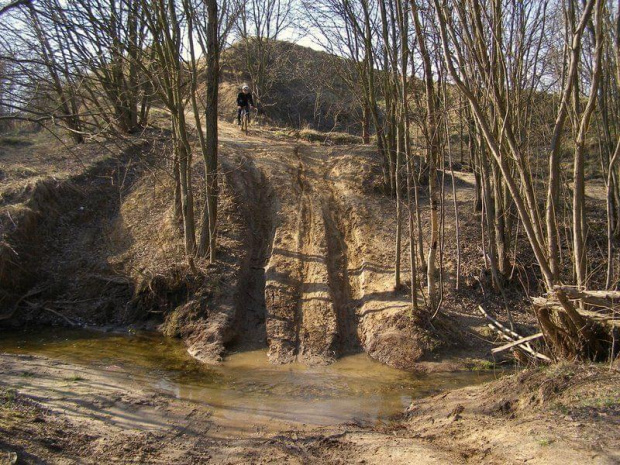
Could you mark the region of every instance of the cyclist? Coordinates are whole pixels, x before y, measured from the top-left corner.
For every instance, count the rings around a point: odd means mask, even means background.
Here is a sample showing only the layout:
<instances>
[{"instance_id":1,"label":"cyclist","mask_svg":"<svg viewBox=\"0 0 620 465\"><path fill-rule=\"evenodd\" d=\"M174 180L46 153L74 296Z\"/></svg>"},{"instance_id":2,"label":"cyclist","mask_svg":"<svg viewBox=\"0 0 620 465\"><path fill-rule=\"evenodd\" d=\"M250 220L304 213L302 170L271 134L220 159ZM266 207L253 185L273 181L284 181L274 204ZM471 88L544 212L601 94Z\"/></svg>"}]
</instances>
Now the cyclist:
<instances>
[{"instance_id":1,"label":"cyclist","mask_svg":"<svg viewBox=\"0 0 620 465\"><path fill-rule=\"evenodd\" d=\"M247 111L249 116L250 109L254 109L254 104L252 94L248 85L244 83L242 87L242 92L239 93L237 99L238 111L237 120L237 124L241 126L241 116L243 111Z\"/></svg>"}]
</instances>

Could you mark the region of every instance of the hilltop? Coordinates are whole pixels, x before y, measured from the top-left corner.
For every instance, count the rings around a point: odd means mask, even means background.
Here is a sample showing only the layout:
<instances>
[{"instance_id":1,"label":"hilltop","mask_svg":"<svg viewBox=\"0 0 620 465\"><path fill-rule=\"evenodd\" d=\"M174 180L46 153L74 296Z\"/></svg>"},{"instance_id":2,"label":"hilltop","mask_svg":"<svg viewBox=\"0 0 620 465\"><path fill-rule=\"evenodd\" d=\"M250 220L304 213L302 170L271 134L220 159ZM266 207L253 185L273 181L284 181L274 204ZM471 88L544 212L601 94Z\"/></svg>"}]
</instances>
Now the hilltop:
<instances>
[{"instance_id":1,"label":"hilltop","mask_svg":"<svg viewBox=\"0 0 620 465\"><path fill-rule=\"evenodd\" d=\"M288 42L287 41L267 41L261 48L265 50L261 54L255 41L237 42L222 52L221 61L220 116L230 122L236 113L236 97L240 87L244 83L259 85L264 89L264 95L259 97L261 115L272 124L300 129L309 128L324 131L336 131L357 134L361 132L361 93L351 91L345 80L346 75L351 73L353 64L343 58ZM252 80L259 77L250 71L258 68L259 57L265 55L264 64L265 76L260 83Z\"/></svg>"}]
</instances>

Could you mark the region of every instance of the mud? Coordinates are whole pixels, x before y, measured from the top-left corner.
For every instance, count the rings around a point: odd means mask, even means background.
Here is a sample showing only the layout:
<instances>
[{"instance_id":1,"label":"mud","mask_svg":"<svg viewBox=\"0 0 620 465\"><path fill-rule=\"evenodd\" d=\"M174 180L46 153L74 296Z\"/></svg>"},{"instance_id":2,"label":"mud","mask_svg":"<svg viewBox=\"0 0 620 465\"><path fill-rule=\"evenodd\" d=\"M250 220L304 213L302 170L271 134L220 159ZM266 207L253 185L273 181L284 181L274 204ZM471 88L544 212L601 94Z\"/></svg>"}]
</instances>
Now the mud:
<instances>
[{"instance_id":1,"label":"mud","mask_svg":"<svg viewBox=\"0 0 620 465\"><path fill-rule=\"evenodd\" d=\"M223 365L209 367L190 358L182 343L152 334L121 334L68 330L21 332L0 341L0 452L17 453L21 463L36 463L41 460L57 463L93 463L97 461L152 463L175 459L177 463L195 463L212 455L214 463L243 463L250 456L261 463L279 459L292 459L307 463L314 457L329 462L329 457L345 457L339 447L333 450L334 440L359 445L359 457L375 457L377 446L387 454L393 454L392 447L401 451L403 461L413 453L424 453L426 463L433 463L432 458L452 455L393 439L372 429L393 423L412 400L444 388L476 383L495 378L493 373L461 373L420 376L386 367L361 354L346 357L331 365L310 367L300 364L279 365L269 364L265 350L233 353ZM300 447L308 450L295 458Z\"/></svg>"},{"instance_id":2,"label":"mud","mask_svg":"<svg viewBox=\"0 0 620 465\"><path fill-rule=\"evenodd\" d=\"M260 369L245 355L212 373L187 357L180 365L169 356L173 346L155 350L150 343L137 354L117 342L110 353L125 348L116 359L105 350L99 354L83 350L86 346L66 344L63 353L75 361L61 360L62 350L56 350L54 359L35 355L0 354L0 454L16 454L21 463L213 463L217 464L276 463L313 464L355 463L390 464L513 464L618 463L619 375L603 366L564 366L550 370L531 370L484 385L451 390L425 398L429 392L416 391L415 384L397 387L406 380L387 367L372 369L343 360L329 367L305 368L264 364ZM413 399L406 417L386 417L385 400L379 393L394 380L395 398L422 395ZM350 398L361 395L361 404L347 411ZM343 423L342 412L349 416L357 410L363 416ZM440 378L429 378L429 382L441 387ZM183 347L174 355L183 360ZM273 389L273 399L264 394ZM325 402L333 394L334 403ZM297 402L289 412L290 401ZM372 415L364 418L362 409ZM180 378L170 377L175 370Z\"/></svg>"}]
</instances>

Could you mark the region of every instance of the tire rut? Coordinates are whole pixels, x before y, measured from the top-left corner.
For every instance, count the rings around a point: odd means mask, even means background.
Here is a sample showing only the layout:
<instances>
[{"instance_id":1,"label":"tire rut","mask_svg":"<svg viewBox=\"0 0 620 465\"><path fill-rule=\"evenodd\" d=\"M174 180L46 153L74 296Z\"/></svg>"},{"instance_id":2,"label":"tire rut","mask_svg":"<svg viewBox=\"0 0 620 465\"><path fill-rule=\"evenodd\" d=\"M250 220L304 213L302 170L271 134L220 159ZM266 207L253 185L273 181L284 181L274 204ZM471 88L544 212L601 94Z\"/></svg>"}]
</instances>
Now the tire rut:
<instances>
[{"instance_id":1,"label":"tire rut","mask_svg":"<svg viewBox=\"0 0 620 465\"><path fill-rule=\"evenodd\" d=\"M361 351L357 329L356 305L353 300L348 267L348 257L347 234L340 219L341 211L335 199L334 188L326 170L325 157L313 148L298 145L293 151L296 169L292 176L296 198L289 208L280 208L282 216L269 265L266 289L267 300L269 355L272 361L286 363L296 360L311 365L331 363L341 354ZM290 213L294 213L294 221L290 217Z\"/></svg>"},{"instance_id":2,"label":"tire rut","mask_svg":"<svg viewBox=\"0 0 620 465\"><path fill-rule=\"evenodd\" d=\"M236 151L251 151L251 161L264 176L264 185L251 188L272 192L271 209L265 207L260 199L250 205L254 217L269 216L271 233L258 232L259 236L269 236L270 244L263 283L250 280L251 294L255 295L264 287L265 332L270 362L283 364L298 361L311 365L330 363L341 355L364 351L376 360L400 368L413 368L425 352L433 350L434 339L410 315L409 297L393 290L393 260L391 242L393 235L392 202L376 193L373 187L380 171L375 155L369 150L350 147L329 148L303 143L292 144L285 140L251 137L240 140L236 137L230 141ZM251 257L252 266L261 268L260 257ZM255 230L254 222L247 220L249 230ZM251 317L250 313L241 311L238 315Z\"/></svg>"},{"instance_id":3,"label":"tire rut","mask_svg":"<svg viewBox=\"0 0 620 465\"><path fill-rule=\"evenodd\" d=\"M268 356L273 363L290 363L296 360L299 351L303 314L301 306L302 288L304 272L304 261L301 257L307 241L307 219L308 211L305 189L303 182L303 166L299 160L296 168L290 172L291 188L295 200L291 203L291 196L280 194L272 251L266 270L265 297L267 313L266 330L267 328ZM293 156L298 159L298 148L294 147Z\"/></svg>"},{"instance_id":4,"label":"tire rut","mask_svg":"<svg viewBox=\"0 0 620 465\"><path fill-rule=\"evenodd\" d=\"M238 329L238 334L234 343L240 348L249 350L265 347L267 343L265 287L266 281L266 274L265 269L270 256L274 233L273 216L273 192L263 172L258 169L249 156L241 159L246 196L248 232L247 244L251 249L248 269L239 289L235 325Z\"/></svg>"},{"instance_id":5,"label":"tire rut","mask_svg":"<svg viewBox=\"0 0 620 465\"><path fill-rule=\"evenodd\" d=\"M302 300L304 293L304 279L307 273L307 262L303 258L307 250L311 240L309 227L312 222L312 212L308 205L309 201L304 180L303 165L300 160L297 173L297 183L300 191L299 200L299 212L297 224L297 234L298 276L299 289L298 290L298 300L295 307L294 321L295 331L295 355L298 356L300 352L301 340L301 333L303 325L303 307ZM296 155L298 155L298 149L296 149Z\"/></svg>"},{"instance_id":6,"label":"tire rut","mask_svg":"<svg viewBox=\"0 0 620 465\"><path fill-rule=\"evenodd\" d=\"M358 332L357 304L354 300L349 271L349 248L347 244L347 233L341 221L339 221L341 211L334 197L333 190L323 201L323 213L325 225L328 250L328 258L327 262L330 292L334 305L337 319L338 337L336 349L339 355L360 352L361 348Z\"/></svg>"},{"instance_id":7,"label":"tire rut","mask_svg":"<svg viewBox=\"0 0 620 465\"><path fill-rule=\"evenodd\" d=\"M299 331L297 355L298 360L308 364L322 364L332 362L337 355L334 347L338 337L336 312L329 285L329 250L326 238L326 229L321 198L317 193L311 180L317 178L313 166L306 163L305 151L297 150L300 166L298 178L302 195L302 213L300 217L298 251L301 263L300 276L301 288L299 304Z\"/></svg>"}]
</instances>

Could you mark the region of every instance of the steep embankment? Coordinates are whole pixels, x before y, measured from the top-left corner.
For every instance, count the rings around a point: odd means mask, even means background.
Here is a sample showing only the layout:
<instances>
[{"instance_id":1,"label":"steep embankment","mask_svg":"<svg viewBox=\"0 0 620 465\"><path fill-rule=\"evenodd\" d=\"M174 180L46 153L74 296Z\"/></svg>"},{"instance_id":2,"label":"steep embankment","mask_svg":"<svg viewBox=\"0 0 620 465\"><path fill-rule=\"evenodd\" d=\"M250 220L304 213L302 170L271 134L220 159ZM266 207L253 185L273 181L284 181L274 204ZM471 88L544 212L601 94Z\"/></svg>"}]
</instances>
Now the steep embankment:
<instances>
[{"instance_id":1,"label":"steep embankment","mask_svg":"<svg viewBox=\"0 0 620 465\"><path fill-rule=\"evenodd\" d=\"M125 195L131 192L134 182L148 162L151 145L143 141L121 141L72 147L50 139L39 133L13 138L20 143L2 147L1 155L4 181L0 195L0 323L9 324L44 324L59 320L64 324L75 325L85 321L100 324L127 321L128 316L122 313L132 296L133 284L107 261L119 210Z\"/></svg>"}]
</instances>

